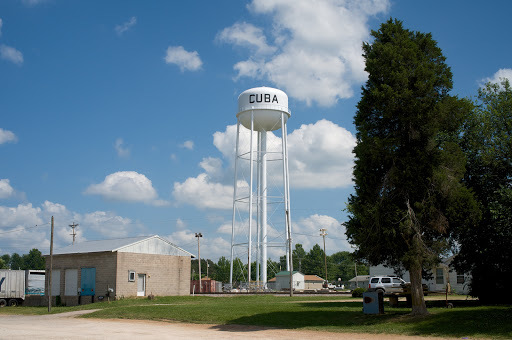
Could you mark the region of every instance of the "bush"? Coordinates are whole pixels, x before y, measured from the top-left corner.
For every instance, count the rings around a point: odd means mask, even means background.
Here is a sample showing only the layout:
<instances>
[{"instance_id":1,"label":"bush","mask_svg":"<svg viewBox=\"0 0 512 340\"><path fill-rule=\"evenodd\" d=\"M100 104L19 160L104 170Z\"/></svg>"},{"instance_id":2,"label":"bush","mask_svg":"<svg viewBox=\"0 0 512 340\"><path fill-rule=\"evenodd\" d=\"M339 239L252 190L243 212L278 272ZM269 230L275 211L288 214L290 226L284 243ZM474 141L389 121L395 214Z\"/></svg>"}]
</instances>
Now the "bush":
<instances>
[{"instance_id":1,"label":"bush","mask_svg":"<svg viewBox=\"0 0 512 340\"><path fill-rule=\"evenodd\" d=\"M352 292L352 297L362 297L364 292L366 292L366 289L359 287L355 289Z\"/></svg>"}]
</instances>

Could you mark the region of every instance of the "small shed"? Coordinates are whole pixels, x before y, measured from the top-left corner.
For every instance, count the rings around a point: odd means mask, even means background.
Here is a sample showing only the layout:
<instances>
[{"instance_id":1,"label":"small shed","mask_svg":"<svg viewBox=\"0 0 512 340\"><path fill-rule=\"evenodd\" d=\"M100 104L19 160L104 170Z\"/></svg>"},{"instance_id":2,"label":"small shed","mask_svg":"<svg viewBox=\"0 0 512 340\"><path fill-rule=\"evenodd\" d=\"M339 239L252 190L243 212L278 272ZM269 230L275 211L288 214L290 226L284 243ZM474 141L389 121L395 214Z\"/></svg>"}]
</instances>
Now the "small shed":
<instances>
[{"instance_id":1,"label":"small shed","mask_svg":"<svg viewBox=\"0 0 512 340\"><path fill-rule=\"evenodd\" d=\"M204 293L213 293L217 292L217 290L218 286L219 286L217 281L207 277L203 278L201 278L201 292ZM199 291L199 280L191 280L190 285L190 293L198 293Z\"/></svg>"},{"instance_id":2,"label":"small shed","mask_svg":"<svg viewBox=\"0 0 512 340\"><path fill-rule=\"evenodd\" d=\"M189 295L190 283L191 261L192 254L186 251L157 235L83 242L68 246L54 251L51 293L53 298L57 296L61 303L68 305L84 304L104 299L116 299L124 297L129 297L155 295L165 296L172 295ZM48 254L46 258L46 279L48 276L50 263ZM47 278L45 287L49 286Z\"/></svg>"},{"instance_id":3,"label":"small shed","mask_svg":"<svg viewBox=\"0 0 512 340\"><path fill-rule=\"evenodd\" d=\"M323 287L324 279L320 277L317 275L306 275L304 276L305 284L305 290L321 290Z\"/></svg>"},{"instance_id":4,"label":"small shed","mask_svg":"<svg viewBox=\"0 0 512 340\"><path fill-rule=\"evenodd\" d=\"M290 290L290 271L281 271L276 274L275 290ZM299 291L303 291L305 288L305 283L304 279L305 275L297 271L292 271L292 281L293 289Z\"/></svg>"}]
</instances>

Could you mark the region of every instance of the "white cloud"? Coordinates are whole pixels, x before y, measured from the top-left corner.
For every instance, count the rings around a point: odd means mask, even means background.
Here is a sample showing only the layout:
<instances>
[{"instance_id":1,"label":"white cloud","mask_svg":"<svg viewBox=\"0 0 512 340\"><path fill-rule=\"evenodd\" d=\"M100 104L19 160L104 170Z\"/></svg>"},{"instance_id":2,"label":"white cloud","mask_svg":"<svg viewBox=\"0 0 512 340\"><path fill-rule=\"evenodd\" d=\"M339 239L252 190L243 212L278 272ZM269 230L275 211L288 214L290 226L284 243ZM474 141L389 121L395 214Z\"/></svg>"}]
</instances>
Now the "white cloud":
<instances>
[{"instance_id":1,"label":"white cloud","mask_svg":"<svg viewBox=\"0 0 512 340\"><path fill-rule=\"evenodd\" d=\"M114 147L119 157L124 158L128 158L130 155L130 149L126 147L124 147L124 140L121 138L117 138L115 142Z\"/></svg>"},{"instance_id":2,"label":"white cloud","mask_svg":"<svg viewBox=\"0 0 512 340\"><path fill-rule=\"evenodd\" d=\"M243 23L236 23L232 26L224 29L217 35L216 39L222 42L231 43L231 44L249 48L257 54L266 54L274 52L276 48L267 44L266 38L261 29L249 23L241 22Z\"/></svg>"},{"instance_id":3,"label":"white cloud","mask_svg":"<svg viewBox=\"0 0 512 340\"><path fill-rule=\"evenodd\" d=\"M334 188L347 187L352 185L352 178L353 156L352 151L356 144L356 139L348 130L324 119L313 124L303 125L288 136L289 167L290 175L290 184L292 187L305 188Z\"/></svg>"},{"instance_id":4,"label":"white cloud","mask_svg":"<svg viewBox=\"0 0 512 340\"><path fill-rule=\"evenodd\" d=\"M294 244L302 244L305 250L310 249L316 244L323 245L323 240L320 234L319 228L327 228L326 245L326 253L331 254L340 251L351 251L350 245L346 239L345 233L345 229L338 220L330 216L314 214L306 218L301 218L296 221L292 221L292 236Z\"/></svg>"},{"instance_id":5,"label":"white cloud","mask_svg":"<svg viewBox=\"0 0 512 340\"><path fill-rule=\"evenodd\" d=\"M96 211L95 212L84 214L81 220L81 226L88 228L96 232L105 238L120 238L134 236L141 233L144 227L141 223L134 223L131 219L118 216L114 212Z\"/></svg>"},{"instance_id":6,"label":"white cloud","mask_svg":"<svg viewBox=\"0 0 512 340\"><path fill-rule=\"evenodd\" d=\"M145 227L140 223L118 216L112 212L97 211L83 215L69 210L62 204L46 201L39 207L33 207L31 203L21 204L15 207L0 206L0 253L8 253L17 252L21 254L27 253L31 248L37 248L44 254L49 253L51 224L51 217L54 216L54 245L56 249L71 244L72 240L70 224L76 222L79 226L75 228L76 236L76 242L83 242L87 240L85 234L90 235L95 239L122 237L141 235L145 231Z\"/></svg>"},{"instance_id":7,"label":"white cloud","mask_svg":"<svg viewBox=\"0 0 512 340\"><path fill-rule=\"evenodd\" d=\"M184 229L186 226L187 225L186 222L179 218L176 221L176 228L180 229Z\"/></svg>"},{"instance_id":8,"label":"white cloud","mask_svg":"<svg viewBox=\"0 0 512 340\"><path fill-rule=\"evenodd\" d=\"M104 181L98 184L94 184L88 187L85 192L87 194L99 195L108 200L134 202L145 202L143 203L159 206L167 204L167 201L159 200L156 190L153 188L152 183L145 175L132 171L120 171L106 176Z\"/></svg>"},{"instance_id":9,"label":"white cloud","mask_svg":"<svg viewBox=\"0 0 512 340\"><path fill-rule=\"evenodd\" d=\"M185 141L184 143L180 145L180 147L185 148L189 150L193 150L194 148L194 142L190 140Z\"/></svg>"},{"instance_id":10,"label":"white cloud","mask_svg":"<svg viewBox=\"0 0 512 340\"><path fill-rule=\"evenodd\" d=\"M499 69L492 77L486 78L482 80L481 85L482 86L489 82L501 84L502 79L506 78L507 79L512 83L512 69L508 69L504 68L506 69Z\"/></svg>"},{"instance_id":11,"label":"white cloud","mask_svg":"<svg viewBox=\"0 0 512 340\"><path fill-rule=\"evenodd\" d=\"M6 143L10 142L14 143L18 140L16 135L12 132L8 130L3 130L5 129L0 128L0 145Z\"/></svg>"},{"instance_id":12,"label":"white cloud","mask_svg":"<svg viewBox=\"0 0 512 340\"><path fill-rule=\"evenodd\" d=\"M228 241L220 237L212 237L213 234L207 234L199 230L194 231L188 229L176 231L166 237L170 242L197 256L198 256L197 239L195 236L195 232L201 232L203 236L200 241L201 258L207 258L217 262L221 256L226 256L226 250L231 248L231 243ZM206 268L202 268L203 273L206 274Z\"/></svg>"},{"instance_id":13,"label":"white cloud","mask_svg":"<svg viewBox=\"0 0 512 340\"><path fill-rule=\"evenodd\" d=\"M232 209L233 190L233 186L225 185L220 183L212 182L208 174L206 173L202 173L195 177L191 177L185 180L183 183L175 182L174 185L173 195L176 201L180 203L186 203L200 208L223 209Z\"/></svg>"},{"instance_id":14,"label":"white cloud","mask_svg":"<svg viewBox=\"0 0 512 340\"><path fill-rule=\"evenodd\" d=\"M303 125L288 136L288 143L290 182L292 188L328 189L352 186L353 149L357 139L347 130L330 121L324 119L312 124ZM203 159L200 165L204 171L196 177L189 178L182 183L175 183L173 195L177 202L190 204L201 208L232 209L233 191L232 181L233 181L234 158L236 138L236 125L231 125L223 132L214 132L214 144L228 164L225 168L221 159L212 157ZM282 172L279 162L270 162L268 166L269 181L273 183L282 183ZM269 132L267 136L269 151L280 151L281 143L280 138ZM247 133L240 135L240 145L248 146L249 131L242 130ZM240 164L237 172L248 174L245 164ZM239 188L249 188L246 181L239 183Z\"/></svg>"},{"instance_id":15,"label":"white cloud","mask_svg":"<svg viewBox=\"0 0 512 340\"><path fill-rule=\"evenodd\" d=\"M243 60L234 65L238 77L248 77L270 81L286 91L291 96L305 102L309 105L315 102L323 106L333 106L339 98L348 98L353 96L352 86L361 84L366 78L362 53L362 42L370 39L370 32L367 22L370 16L386 12L389 6L389 0L333 0L311 1L283 0L253 0L248 7L253 13L267 16L273 20L272 32L266 35L273 38L272 43L268 43L263 31L259 28L247 23L236 23L220 32L217 36L218 40L228 42L234 45L249 48L251 55L248 60Z\"/></svg>"},{"instance_id":16,"label":"white cloud","mask_svg":"<svg viewBox=\"0 0 512 340\"><path fill-rule=\"evenodd\" d=\"M14 63L20 65L23 63L23 54L15 48L2 44L0 46L0 58Z\"/></svg>"},{"instance_id":17,"label":"white cloud","mask_svg":"<svg viewBox=\"0 0 512 340\"><path fill-rule=\"evenodd\" d=\"M10 184L10 183L9 179L0 179L0 199L2 199L10 197L14 194L14 190Z\"/></svg>"},{"instance_id":18,"label":"white cloud","mask_svg":"<svg viewBox=\"0 0 512 340\"><path fill-rule=\"evenodd\" d=\"M130 20L120 25L116 25L115 27L115 31L116 31L118 35L122 35L125 32L132 28L137 22L137 20L135 16L134 16L130 18Z\"/></svg>"},{"instance_id":19,"label":"white cloud","mask_svg":"<svg viewBox=\"0 0 512 340\"><path fill-rule=\"evenodd\" d=\"M313 188L320 189L346 187L352 185L351 178L352 178L353 156L352 151L356 143L356 138L347 130L330 121L323 119L313 124L303 125L288 135L288 142L290 185L294 188ZM234 158L236 139L236 125L231 125L223 132L214 132L214 144L227 160L233 162ZM274 147L274 151L280 151L280 138L271 133L267 134L269 150ZM243 139L248 139L248 135Z\"/></svg>"},{"instance_id":20,"label":"white cloud","mask_svg":"<svg viewBox=\"0 0 512 340\"><path fill-rule=\"evenodd\" d=\"M196 71L200 70L202 66L202 62L197 51L190 52L186 51L182 46L169 46L166 53L165 60L167 64L174 64L180 67L180 69L183 73L185 70L192 71Z\"/></svg>"}]
</instances>

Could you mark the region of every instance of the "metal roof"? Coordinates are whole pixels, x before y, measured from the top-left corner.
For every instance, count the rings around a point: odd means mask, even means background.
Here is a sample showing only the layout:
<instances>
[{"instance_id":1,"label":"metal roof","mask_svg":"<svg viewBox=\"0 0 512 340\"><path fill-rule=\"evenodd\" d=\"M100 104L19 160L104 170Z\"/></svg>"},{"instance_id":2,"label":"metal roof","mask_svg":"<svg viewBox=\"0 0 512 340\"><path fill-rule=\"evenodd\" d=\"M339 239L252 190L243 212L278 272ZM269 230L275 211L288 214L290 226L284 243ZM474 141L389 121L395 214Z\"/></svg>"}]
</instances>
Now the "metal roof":
<instances>
[{"instance_id":1,"label":"metal roof","mask_svg":"<svg viewBox=\"0 0 512 340\"><path fill-rule=\"evenodd\" d=\"M115 251L124 252L147 253L156 253L150 250L148 246L144 247L145 244L150 243L159 243L161 246L157 248L158 254L189 256L195 257L195 256L170 242L156 235L151 236L143 236L126 238L81 242L58 249L53 252L54 255L91 253L98 252L117 252Z\"/></svg>"},{"instance_id":2,"label":"metal roof","mask_svg":"<svg viewBox=\"0 0 512 340\"><path fill-rule=\"evenodd\" d=\"M353 278L348 281L351 282L355 282L356 280L359 281L368 281L370 279L370 275L358 275L358 276Z\"/></svg>"}]
</instances>

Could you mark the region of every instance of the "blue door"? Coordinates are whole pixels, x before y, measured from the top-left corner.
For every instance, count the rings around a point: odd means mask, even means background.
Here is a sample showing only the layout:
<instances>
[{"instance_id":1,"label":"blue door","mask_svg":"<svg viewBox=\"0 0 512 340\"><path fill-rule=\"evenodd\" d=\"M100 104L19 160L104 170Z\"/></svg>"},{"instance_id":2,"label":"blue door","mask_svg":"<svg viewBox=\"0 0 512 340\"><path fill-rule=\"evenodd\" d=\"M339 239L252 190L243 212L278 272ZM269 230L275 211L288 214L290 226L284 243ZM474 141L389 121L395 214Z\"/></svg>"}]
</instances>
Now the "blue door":
<instances>
[{"instance_id":1,"label":"blue door","mask_svg":"<svg viewBox=\"0 0 512 340\"><path fill-rule=\"evenodd\" d=\"M81 295L84 296L91 296L95 295L95 280L96 268L82 268L81 271Z\"/></svg>"}]
</instances>

